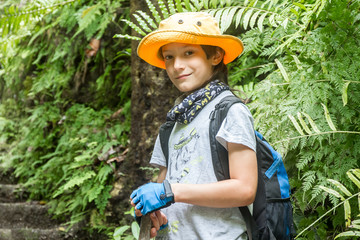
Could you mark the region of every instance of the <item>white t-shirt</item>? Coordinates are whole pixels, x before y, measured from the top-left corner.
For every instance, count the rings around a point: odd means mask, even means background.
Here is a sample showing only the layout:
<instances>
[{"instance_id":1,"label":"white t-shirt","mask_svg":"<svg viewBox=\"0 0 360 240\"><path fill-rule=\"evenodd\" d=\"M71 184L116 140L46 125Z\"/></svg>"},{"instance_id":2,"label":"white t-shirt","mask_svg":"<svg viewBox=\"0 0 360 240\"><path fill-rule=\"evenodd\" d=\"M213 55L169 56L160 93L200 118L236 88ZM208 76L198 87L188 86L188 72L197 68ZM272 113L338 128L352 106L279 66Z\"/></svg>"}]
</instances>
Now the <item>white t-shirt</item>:
<instances>
[{"instance_id":1,"label":"white t-shirt","mask_svg":"<svg viewBox=\"0 0 360 240\"><path fill-rule=\"evenodd\" d=\"M185 183L200 184L216 182L217 180L214 172L211 154L209 138L209 125L210 121L209 116L214 109L216 104L224 97L232 95L231 91L224 91L204 107L192 122L186 125L184 124L176 123L170 136L169 143L169 164L167 171L166 179L171 183ZM176 202L169 207L161 210L167 216L169 223L169 227L159 231L157 239L172 239L197 240L199 239L210 240L214 239L219 240L248 239L245 233L246 226L240 212L239 208L211 208ZM253 125L253 119L251 114L247 107L241 103L233 105L230 109L220 128L216 138L226 149L228 142L242 144L256 151L256 143ZM150 163L155 166L166 166L166 160L162 151L159 136L156 141Z\"/></svg>"}]
</instances>

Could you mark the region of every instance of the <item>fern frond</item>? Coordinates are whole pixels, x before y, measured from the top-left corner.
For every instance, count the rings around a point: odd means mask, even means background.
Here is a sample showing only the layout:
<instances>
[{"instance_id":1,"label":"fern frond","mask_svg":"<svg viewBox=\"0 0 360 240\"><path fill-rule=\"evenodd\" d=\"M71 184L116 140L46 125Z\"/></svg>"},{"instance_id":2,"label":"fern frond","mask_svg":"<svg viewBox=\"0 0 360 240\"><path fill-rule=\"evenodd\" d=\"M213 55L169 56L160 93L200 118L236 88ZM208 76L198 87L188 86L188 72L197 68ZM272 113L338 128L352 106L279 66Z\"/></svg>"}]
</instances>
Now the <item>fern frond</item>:
<instances>
[{"instance_id":1,"label":"fern frond","mask_svg":"<svg viewBox=\"0 0 360 240\"><path fill-rule=\"evenodd\" d=\"M243 24L243 28L246 29L247 29L248 25L249 22L251 17L254 10L255 9L250 9L247 11L246 12L243 19L242 18Z\"/></svg>"},{"instance_id":2,"label":"fern frond","mask_svg":"<svg viewBox=\"0 0 360 240\"><path fill-rule=\"evenodd\" d=\"M163 0L158 0L158 4L162 14L163 18L165 19L169 17L169 12Z\"/></svg>"},{"instance_id":3,"label":"fern frond","mask_svg":"<svg viewBox=\"0 0 360 240\"><path fill-rule=\"evenodd\" d=\"M305 122L302 117L302 115L299 111L297 114L297 115L300 123L302 127L305 131L307 134L312 134L311 130L309 128Z\"/></svg>"},{"instance_id":4,"label":"fern frond","mask_svg":"<svg viewBox=\"0 0 360 240\"><path fill-rule=\"evenodd\" d=\"M154 21L147 13L140 10L136 11L138 13L146 20L147 24L149 24L152 28L156 29L157 27L156 23Z\"/></svg>"},{"instance_id":5,"label":"fern frond","mask_svg":"<svg viewBox=\"0 0 360 240\"><path fill-rule=\"evenodd\" d=\"M221 31L223 32L227 30L230 26L233 20L233 16L237 10L237 8L226 8L223 13L221 17L220 26Z\"/></svg>"},{"instance_id":6,"label":"fern frond","mask_svg":"<svg viewBox=\"0 0 360 240\"><path fill-rule=\"evenodd\" d=\"M342 88L342 96L343 106L346 106L348 102L348 96L347 91L348 93L348 87L350 83L351 82L345 82Z\"/></svg>"},{"instance_id":7,"label":"fern frond","mask_svg":"<svg viewBox=\"0 0 360 240\"><path fill-rule=\"evenodd\" d=\"M303 112L301 113L306 117L310 124L312 128L316 133L320 133L320 131L311 117L307 114Z\"/></svg>"},{"instance_id":8,"label":"fern frond","mask_svg":"<svg viewBox=\"0 0 360 240\"><path fill-rule=\"evenodd\" d=\"M285 69L282 63L277 59L274 60L279 69L281 74L286 82L290 82L290 80L286 70Z\"/></svg>"},{"instance_id":9,"label":"fern frond","mask_svg":"<svg viewBox=\"0 0 360 240\"><path fill-rule=\"evenodd\" d=\"M146 22L138 15L135 12L133 15L137 21L144 31L148 33L152 31L152 29L150 29Z\"/></svg>"},{"instance_id":10,"label":"fern frond","mask_svg":"<svg viewBox=\"0 0 360 240\"><path fill-rule=\"evenodd\" d=\"M326 106L326 104L325 106L322 102L321 105L323 106L324 110L325 117L328 124L331 129L331 130L336 131L337 131L335 126L332 120L329 112Z\"/></svg>"},{"instance_id":11,"label":"fern frond","mask_svg":"<svg viewBox=\"0 0 360 240\"><path fill-rule=\"evenodd\" d=\"M139 41L142 39L139 37L131 36L127 34L116 34L112 37L117 38L124 38L126 39Z\"/></svg>"},{"instance_id":12,"label":"fern frond","mask_svg":"<svg viewBox=\"0 0 360 240\"><path fill-rule=\"evenodd\" d=\"M56 10L62 7L73 3L79 0L69 0L59 3L46 5L46 2L42 5L29 4L21 8L20 8L15 5L3 9L4 13L0 15L0 22L2 38L3 38L9 34L16 34L16 32L25 26L28 26L30 21L33 24L39 21L43 16Z\"/></svg>"},{"instance_id":13,"label":"fern frond","mask_svg":"<svg viewBox=\"0 0 360 240\"><path fill-rule=\"evenodd\" d=\"M176 8L178 12L183 12L184 11L182 5L182 1L180 0L175 0L175 2Z\"/></svg>"},{"instance_id":14,"label":"fern frond","mask_svg":"<svg viewBox=\"0 0 360 240\"><path fill-rule=\"evenodd\" d=\"M200 0L200 2L197 0L191 0L192 3L195 8L196 11L200 11L203 7L203 4Z\"/></svg>"},{"instance_id":15,"label":"fern frond","mask_svg":"<svg viewBox=\"0 0 360 240\"><path fill-rule=\"evenodd\" d=\"M169 10L170 14L172 15L176 13L175 6L173 0L168 0L167 3Z\"/></svg>"},{"instance_id":16,"label":"fern frond","mask_svg":"<svg viewBox=\"0 0 360 240\"><path fill-rule=\"evenodd\" d=\"M146 35L146 33L140 29L137 25L130 21L126 19L122 19L120 20L126 23L134 30L141 35L144 36Z\"/></svg>"},{"instance_id":17,"label":"fern frond","mask_svg":"<svg viewBox=\"0 0 360 240\"><path fill-rule=\"evenodd\" d=\"M328 179L328 181L334 185L346 195L348 196L348 197L352 195L350 192L344 185L337 181L332 179Z\"/></svg>"},{"instance_id":18,"label":"fern frond","mask_svg":"<svg viewBox=\"0 0 360 240\"><path fill-rule=\"evenodd\" d=\"M160 23L161 19L161 18L158 11L157 11L155 7L150 0L145 0L150 11L154 17L157 23Z\"/></svg>"},{"instance_id":19,"label":"fern frond","mask_svg":"<svg viewBox=\"0 0 360 240\"><path fill-rule=\"evenodd\" d=\"M249 26L252 30L255 26L255 24L258 19L259 13L260 15L261 11L256 11L252 16L249 23Z\"/></svg>"},{"instance_id":20,"label":"fern frond","mask_svg":"<svg viewBox=\"0 0 360 240\"><path fill-rule=\"evenodd\" d=\"M360 189L360 170L358 169L352 169L347 172L347 175L352 182Z\"/></svg>"}]
</instances>

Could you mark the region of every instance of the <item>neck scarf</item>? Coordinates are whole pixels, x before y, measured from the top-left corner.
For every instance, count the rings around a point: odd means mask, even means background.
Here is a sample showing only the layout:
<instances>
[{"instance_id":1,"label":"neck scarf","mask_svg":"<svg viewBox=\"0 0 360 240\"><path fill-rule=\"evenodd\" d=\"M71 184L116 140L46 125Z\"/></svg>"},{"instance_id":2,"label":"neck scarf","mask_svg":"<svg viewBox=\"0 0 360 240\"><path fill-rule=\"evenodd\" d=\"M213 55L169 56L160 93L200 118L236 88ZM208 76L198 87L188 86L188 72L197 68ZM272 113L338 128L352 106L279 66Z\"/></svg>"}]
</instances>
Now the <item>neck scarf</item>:
<instances>
[{"instance_id":1,"label":"neck scarf","mask_svg":"<svg viewBox=\"0 0 360 240\"><path fill-rule=\"evenodd\" d=\"M192 93L185 98L182 102L175 106L168 112L167 117L167 121L176 121L183 124L187 124L191 122L197 115L208 103L222 92L226 90L229 90L229 86L217 80L209 82L205 87L198 90Z\"/></svg>"}]
</instances>

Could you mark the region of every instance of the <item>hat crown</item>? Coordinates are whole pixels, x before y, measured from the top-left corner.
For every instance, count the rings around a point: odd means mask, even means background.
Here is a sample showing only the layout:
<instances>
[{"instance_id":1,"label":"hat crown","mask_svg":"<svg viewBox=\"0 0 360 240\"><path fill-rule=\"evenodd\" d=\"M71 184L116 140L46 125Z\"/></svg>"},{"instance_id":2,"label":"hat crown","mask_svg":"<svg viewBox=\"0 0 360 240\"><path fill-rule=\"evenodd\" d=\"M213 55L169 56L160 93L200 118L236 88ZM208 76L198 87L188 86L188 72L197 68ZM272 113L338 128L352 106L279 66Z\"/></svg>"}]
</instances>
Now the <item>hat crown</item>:
<instances>
[{"instance_id":1,"label":"hat crown","mask_svg":"<svg viewBox=\"0 0 360 240\"><path fill-rule=\"evenodd\" d=\"M218 22L213 18L210 14L201 12L187 12L185 13L178 13L173 15L167 19L160 22L159 26L159 30L169 30L187 32L193 32L198 34L213 35L221 35L221 31L220 31Z\"/></svg>"}]
</instances>

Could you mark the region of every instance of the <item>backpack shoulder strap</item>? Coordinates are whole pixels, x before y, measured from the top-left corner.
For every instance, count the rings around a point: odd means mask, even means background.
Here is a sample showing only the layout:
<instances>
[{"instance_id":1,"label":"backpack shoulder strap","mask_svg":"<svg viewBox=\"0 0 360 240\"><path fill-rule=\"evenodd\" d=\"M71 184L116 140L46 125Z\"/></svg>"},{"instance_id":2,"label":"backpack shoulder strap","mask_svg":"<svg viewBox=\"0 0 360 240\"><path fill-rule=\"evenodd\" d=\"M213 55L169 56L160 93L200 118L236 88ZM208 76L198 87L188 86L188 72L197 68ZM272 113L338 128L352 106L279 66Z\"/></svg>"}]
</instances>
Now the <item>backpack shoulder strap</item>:
<instances>
[{"instance_id":1,"label":"backpack shoulder strap","mask_svg":"<svg viewBox=\"0 0 360 240\"><path fill-rule=\"evenodd\" d=\"M159 131L159 135L161 147L166 160L166 167L168 166L169 152L169 146L168 148L169 143L169 139L173 128L176 122L168 121L164 123L163 123L160 128Z\"/></svg>"},{"instance_id":2,"label":"backpack shoulder strap","mask_svg":"<svg viewBox=\"0 0 360 240\"><path fill-rule=\"evenodd\" d=\"M243 103L237 96L232 95L223 98L215 107L215 109L211 112L210 117L209 134L211 150L212 159L215 173L218 181L230 178L229 173L228 153L226 149L216 140L216 136L220 128L222 123L226 116L231 106L236 103Z\"/></svg>"},{"instance_id":3,"label":"backpack shoulder strap","mask_svg":"<svg viewBox=\"0 0 360 240\"><path fill-rule=\"evenodd\" d=\"M228 153L226 149L216 140L216 135L220 128L222 123L226 116L231 106L236 103L244 103L237 97L232 95L222 98L213 111L210 115L210 119L209 134L211 149L212 158L215 174L219 182L220 180L230 179L229 168ZM239 208L242 215L246 224L248 236L250 240L254 240L258 239L258 228L254 219L249 210L247 206L239 207Z\"/></svg>"}]
</instances>

